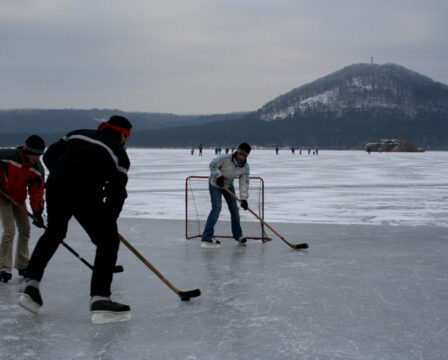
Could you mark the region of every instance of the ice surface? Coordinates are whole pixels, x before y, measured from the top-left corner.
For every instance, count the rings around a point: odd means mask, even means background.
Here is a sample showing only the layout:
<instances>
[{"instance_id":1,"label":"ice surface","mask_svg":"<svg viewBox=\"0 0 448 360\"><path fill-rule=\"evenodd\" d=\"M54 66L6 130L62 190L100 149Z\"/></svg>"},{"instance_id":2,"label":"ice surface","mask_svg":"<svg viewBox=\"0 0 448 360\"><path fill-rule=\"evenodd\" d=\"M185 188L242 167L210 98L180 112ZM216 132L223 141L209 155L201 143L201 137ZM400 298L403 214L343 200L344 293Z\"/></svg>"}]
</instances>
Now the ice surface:
<instances>
[{"instance_id":1,"label":"ice surface","mask_svg":"<svg viewBox=\"0 0 448 360\"><path fill-rule=\"evenodd\" d=\"M203 159L181 150L130 150L133 168L129 185L130 195L119 223L120 233L181 291L201 288L202 296L185 303L126 248L121 245L118 263L124 266L125 272L114 276L113 298L131 305L133 317L129 322L103 325L92 325L88 309L90 270L62 246L48 265L41 287L44 304L38 317L26 311L17 304L20 282L16 272L8 284L0 283L0 359L294 359L445 359L448 352L448 240L446 212L447 153L401 154L367 154L360 152L321 152L318 156L296 155L283 151L277 158L273 151L255 150L251 156L252 174L266 180L266 220L291 243L310 242L310 250L294 251L272 234L273 240L265 244L252 240L245 249L231 240L223 240L221 249L200 249L199 240L185 240L182 210L184 182L187 175L207 175L205 168L212 155L206 152ZM93 263L94 247L78 224L72 221L66 241L89 261ZM41 230L33 227L30 247L33 248Z\"/></svg>"},{"instance_id":2,"label":"ice surface","mask_svg":"<svg viewBox=\"0 0 448 360\"><path fill-rule=\"evenodd\" d=\"M319 155L298 154L292 155L290 150L280 150L278 157L273 150L256 150L251 151L249 159L252 176L261 176L265 182L265 221L305 223L359 224L426 225L448 226L448 152L402 153L373 153L369 155L363 151L319 151ZM204 157L191 156L188 149L129 149L132 163L128 188L129 195L122 217L137 218L185 219L185 178L192 175L209 175L208 164L215 154L211 149L204 150Z\"/></svg>"}]
</instances>

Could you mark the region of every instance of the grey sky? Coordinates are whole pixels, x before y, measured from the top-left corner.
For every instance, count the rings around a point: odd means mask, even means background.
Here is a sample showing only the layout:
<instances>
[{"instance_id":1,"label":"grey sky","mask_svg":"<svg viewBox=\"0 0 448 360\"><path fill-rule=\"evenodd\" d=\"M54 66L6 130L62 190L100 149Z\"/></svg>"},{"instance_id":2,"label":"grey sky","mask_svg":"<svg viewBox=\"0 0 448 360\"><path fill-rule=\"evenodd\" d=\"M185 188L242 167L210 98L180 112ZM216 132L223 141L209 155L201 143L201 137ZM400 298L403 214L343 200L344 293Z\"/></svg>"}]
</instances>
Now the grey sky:
<instances>
[{"instance_id":1,"label":"grey sky","mask_svg":"<svg viewBox=\"0 0 448 360\"><path fill-rule=\"evenodd\" d=\"M370 62L370 56L377 63L396 63L441 82L448 83L448 0L279 0L275 1L231 0L0 0L0 108L110 108L131 111L167 112L182 114L205 114L255 110L277 96L353 63Z\"/></svg>"}]
</instances>

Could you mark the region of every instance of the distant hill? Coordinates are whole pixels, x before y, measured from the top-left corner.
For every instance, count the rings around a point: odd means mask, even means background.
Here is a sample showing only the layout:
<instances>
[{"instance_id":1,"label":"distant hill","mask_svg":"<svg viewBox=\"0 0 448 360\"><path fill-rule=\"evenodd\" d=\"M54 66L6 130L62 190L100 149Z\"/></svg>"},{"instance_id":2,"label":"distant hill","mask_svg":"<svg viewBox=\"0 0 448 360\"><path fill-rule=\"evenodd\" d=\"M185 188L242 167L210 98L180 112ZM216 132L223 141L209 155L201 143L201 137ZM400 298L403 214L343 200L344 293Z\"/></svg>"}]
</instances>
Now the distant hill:
<instances>
[{"instance_id":1,"label":"distant hill","mask_svg":"<svg viewBox=\"0 0 448 360\"><path fill-rule=\"evenodd\" d=\"M257 118L276 125L271 130L281 129L281 134L277 131L277 142L284 145L294 143L336 148L363 148L367 142L375 141L380 138L407 138L420 147L432 149L448 148L448 86L395 64L355 64L291 91L269 102L257 111Z\"/></svg>"},{"instance_id":2,"label":"distant hill","mask_svg":"<svg viewBox=\"0 0 448 360\"><path fill-rule=\"evenodd\" d=\"M360 111L392 111L402 114L410 119L415 119L422 113L444 112L448 111L448 86L400 66L393 64L380 65L376 64L355 64L344 68L327 76L293 90L265 104L258 112L260 118L267 121L303 116L310 112L317 113L333 113L341 117L347 112Z\"/></svg>"},{"instance_id":3,"label":"distant hill","mask_svg":"<svg viewBox=\"0 0 448 360\"><path fill-rule=\"evenodd\" d=\"M62 110L49 110L38 113L16 113L14 118L11 113L0 112L0 145L11 138L7 133L12 130L15 135L35 129L51 137L58 130L95 126L99 120L107 118L114 113L121 113L130 118L135 125L130 146L164 147L177 146L197 146L200 142L205 146L230 146L246 141L254 145L267 146L271 145L302 147L314 147L342 149L353 148L364 149L366 144L380 139L395 139L406 138L417 146L424 149L448 149L448 86L396 64L354 64L279 96L252 112L205 116L186 116L167 114L124 113L117 110Z\"/></svg>"},{"instance_id":4,"label":"distant hill","mask_svg":"<svg viewBox=\"0 0 448 360\"><path fill-rule=\"evenodd\" d=\"M136 139L139 145L143 139L151 146L182 145L201 143L207 146L235 144L242 140L246 140L254 144L287 146L320 147L340 149L353 148L364 149L367 143L383 138L407 138L421 148L432 149L448 149L448 86L395 64L355 64L344 68L327 76L295 89L268 102L258 110L238 120L223 122L216 122L193 127L166 129L141 133L142 139Z\"/></svg>"}]
</instances>

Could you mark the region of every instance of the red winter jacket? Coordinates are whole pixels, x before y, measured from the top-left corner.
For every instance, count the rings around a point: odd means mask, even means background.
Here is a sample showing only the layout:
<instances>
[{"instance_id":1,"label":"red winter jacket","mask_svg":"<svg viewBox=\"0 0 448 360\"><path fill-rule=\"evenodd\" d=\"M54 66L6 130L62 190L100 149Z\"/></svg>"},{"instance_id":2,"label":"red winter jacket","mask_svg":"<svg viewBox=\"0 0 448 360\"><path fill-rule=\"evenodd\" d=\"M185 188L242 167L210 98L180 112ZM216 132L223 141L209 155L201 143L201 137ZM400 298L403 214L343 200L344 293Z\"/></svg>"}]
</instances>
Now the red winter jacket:
<instances>
[{"instance_id":1,"label":"red winter jacket","mask_svg":"<svg viewBox=\"0 0 448 360\"><path fill-rule=\"evenodd\" d=\"M35 165L32 165L25 160L25 157L22 146L14 149L0 149L0 186L3 191L7 193L18 202L22 202L26 200L27 196L27 190L30 197L30 204L33 211L42 212L44 208L44 188L45 176L43 166L39 160Z\"/></svg>"}]
</instances>

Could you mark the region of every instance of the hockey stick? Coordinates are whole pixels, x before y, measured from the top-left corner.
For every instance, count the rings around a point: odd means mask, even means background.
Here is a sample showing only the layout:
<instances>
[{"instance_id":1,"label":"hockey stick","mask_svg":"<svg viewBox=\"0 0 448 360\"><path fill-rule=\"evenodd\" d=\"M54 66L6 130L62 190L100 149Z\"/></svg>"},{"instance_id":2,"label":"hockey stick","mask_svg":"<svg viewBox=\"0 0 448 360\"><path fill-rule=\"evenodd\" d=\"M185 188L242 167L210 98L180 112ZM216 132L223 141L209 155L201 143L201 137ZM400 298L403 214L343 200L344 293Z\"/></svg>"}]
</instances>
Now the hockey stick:
<instances>
[{"instance_id":1,"label":"hockey stick","mask_svg":"<svg viewBox=\"0 0 448 360\"><path fill-rule=\"evenodd\" d=\"M251 209L249 207L247 210L253 214L256 217L267 227L282 240L293 249L305 249L309 248L309 247L308 243L294 244L293 244L289 242L282 236L277 232L267 223L256 213ZM226 187L222 188L227 192L233 197L241 204L241 200L231 191Z\"/></svg>"},{"instance_id":2,"label":"hockey stick","mask_svg":"<svg viewBox=\"0 0 448 360\"><path fill-rule=\"evenodd\" d=\"M0 193L6 198L14 205L18 208L23 212L29 216L32 220L36 222L36 218L25 208L8 194L1 189L0 188ZM93 270L93 266L83 258L72 248L63 241L60 243L69 251L74 255L83 263L92 270ZM121 265L117 265L116 267L115 265L113 272L116 273L123 272L123 268ZM47 229L47 227L44 223L42 228Z\"/></svg>"},{"instance_id":3,"label":"hockey stick","mask_svg":"<svg viewBox=\"0 0 448 360\"><path fill-rule=\"evenodd\" d=\"M197 297L201 295L200 289L198 289L187 291L180 291L165 278L156 268L137 251L123 236L119 234L119 238L122 243L132 252L151 270L173 291L179 296L182 301L189 301L190 298Z\"/></svg>"}]
</instances>

